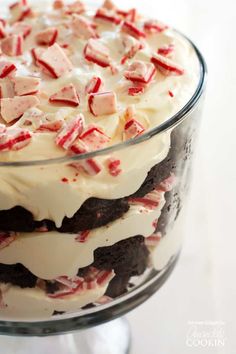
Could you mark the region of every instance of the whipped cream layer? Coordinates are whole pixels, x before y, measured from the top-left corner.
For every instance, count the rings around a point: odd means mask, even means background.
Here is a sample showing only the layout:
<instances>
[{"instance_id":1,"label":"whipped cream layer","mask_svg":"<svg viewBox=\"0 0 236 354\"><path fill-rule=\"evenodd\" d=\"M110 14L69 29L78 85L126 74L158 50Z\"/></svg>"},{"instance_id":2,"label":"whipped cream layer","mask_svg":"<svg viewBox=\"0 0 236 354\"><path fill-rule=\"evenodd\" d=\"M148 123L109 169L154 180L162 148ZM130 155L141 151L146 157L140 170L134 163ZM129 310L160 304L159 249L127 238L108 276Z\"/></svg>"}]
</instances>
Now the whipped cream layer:
<instances>
[{"instance_id":1,"label":"whipped cream layer","mask_svg":"<svg viewBox=\"0 0 236 354\"><path fill-rule=\"evenodd\" d=\"M194 49L187 40L171 29L158 33L147 35L144 48L123 65L119 64L124 51L123 43L124 37L120 30L120 26L115 26L96 21L100 41L109 49L112 63L116 70L112 72L110 68L103 68L84 59L83 52L87 41L73 35L69 25L71 20L71 16L61 15L60 11L48 10L46 12L35 6L36 19L25 19L33 28L32 32L26 39L24 45L24 55L17 57L8 57L4 55L0 58L9 60L17 66L17 75L25 76L32 75L42 79L38 96L40 103L37 107L43 114L48 115L52 121L58 118L68 121L73 116L78 113L82 113L85 118L85 125L95 124L105 132L110 138L109 146L123 141L123 130L126 109L132 107L135 117L147 130L159 125L181 109L193 95L199 79L199 63ZM146 177L149 170L166 157L170 146L170 131L159 135L141 144L118 151L111 155L102 156L96 158L103 168L101 172L94 176L90 176L83 172L78 173L74 168L65 164L48 166L7 168L0 166L0 210L6 210L18 205L32 212L35 220L52 219L59 228L64 217L72 217L87 198L94 197L109 199L115 199L130 195L139 189ZM35 46L35 36L40 30L53 26L57 27L59 31L58 43L69 43L69 47L64 50L73 65L73 70L65 75L57 79L51 78L34 65L29 49ZM134 60L139 60L145 63L150 63L150 57L156 52L158 48L170 44L174 44L174 51L171 59L182 66L185 72L180 76L166 76L158 71L144 93L138 96L129 96L126 91L132 83L124 77L124 72ZM34 132L30 144L19 151L0 152L0 161L6 162L40 160L66 156L67 152L55 144L55 137L56 133ZM88 108L88 98L85 94L85 86L93 76L99 76L104 83L102 91L113 91L117 97L117 112L111 115L93 117ZM63 107L49 103L49 97L63 87L71 83L75 86L80 98L80 107L73 108ZM106 160L111 157L120 160L122 172L116 178L110 174L106 167ZM94 11L88 11L83 16L88 19L93 19ZM14 124L18 127L24 126L24 116ZM137 25L142 26L147 19L139 18ZM173 94L172 98L169 93Z\"/></svg>"},{"instance_id":2,"label":"whipped cream layer","mask_svg":"<svg viewBox=\"0 0 236 354\"><path fill-rule=\"evenodd\" d=\"M67 276L72 279L78 273L78 269L85 267L93 263L94 259L94 252L97 248L102 247L110 246L122 240L138 235L146 237L150 236L154 232L155 226L155 220L159 218L165 202L163 193L158 208L153 210L147 209L141 206L131 206L129 211L121 218L103 227L97 229L91 230L86 241L82 243L78 241L78 235L58 233L59 232L31 233L20 233L15 240L8 246L0 250L0 263L7 264L12 264L21 263L36 276L42 279L48 280L52 280L60 276Z\"/></svg>"},{"instance_id":3,"label":"whipped cream layer","mask_svg":"<svg viewBox=\"0 0 236 354\"><path fill-rule=\"evenodd\" d=\"M97 287L96 289L89 289L81 293L64 297L66 298L55 299L48 297L46 293L39 288L25 289L15 286L11 286L0 284L1 300L0 311L2 319L18 320L24 318L24 320L29 319L47 319L53 315L54 311L70 312L78 310L82 307L90 303L92 303L100 299L105 293L109 283L104 286Z\"/></svg>"}]
</instances>

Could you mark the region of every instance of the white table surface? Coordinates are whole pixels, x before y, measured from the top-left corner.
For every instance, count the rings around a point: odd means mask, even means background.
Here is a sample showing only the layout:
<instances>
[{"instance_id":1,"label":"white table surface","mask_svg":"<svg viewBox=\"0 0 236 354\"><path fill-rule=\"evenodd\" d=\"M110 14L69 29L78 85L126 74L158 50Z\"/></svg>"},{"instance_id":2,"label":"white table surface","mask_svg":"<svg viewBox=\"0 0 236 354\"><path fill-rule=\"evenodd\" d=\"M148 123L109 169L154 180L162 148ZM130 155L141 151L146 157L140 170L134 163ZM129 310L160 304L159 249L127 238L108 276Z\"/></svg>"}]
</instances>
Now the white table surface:
<instances>
[{"instance_id":1,"label":"white table surface","mask_svg":"<svg viewBox=\"0 0 236 354\"><path fill-rule=\"evenodd\" d=\"M132 354L196 354L200 353L215 354L235 354L236 342L236 308L235 304L236 294L235 274L236 268L235 254L236 240L236 235L234 227L236 215L235 201L236 197L236 166L235 162L236 142L235 136L236 128L236 117L234 111L236 99L236 48L235 44L236 6L233 0L218 1L214 0L178 0L174 1L136 0L135 6L139 9L172 25L188 34L200 48L206 59L209 69L209 79L204 116L195 169L195 174L189 211L187 235L185 245L178 266L169 280L161 290L143 305L128 315L132 327L133 337ZM225 341L224 347L189 347L186 343L186 338L191 326L188 321L224 321ZM134 1L130 0L117 0L117 4L121 6L134 7Z\"/></svg>"}]
</instances>

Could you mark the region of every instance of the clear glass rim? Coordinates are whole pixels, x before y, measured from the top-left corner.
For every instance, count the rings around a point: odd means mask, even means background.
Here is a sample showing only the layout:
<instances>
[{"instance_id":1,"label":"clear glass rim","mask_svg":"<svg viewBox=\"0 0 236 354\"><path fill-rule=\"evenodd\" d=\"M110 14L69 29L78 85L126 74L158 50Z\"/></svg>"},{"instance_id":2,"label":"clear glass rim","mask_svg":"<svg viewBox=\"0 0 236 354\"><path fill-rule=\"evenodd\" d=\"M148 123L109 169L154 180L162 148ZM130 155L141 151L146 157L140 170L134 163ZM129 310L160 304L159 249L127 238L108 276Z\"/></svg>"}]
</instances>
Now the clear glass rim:
<instances>
[{"instance_id":1,"label":"clear glass rim","mask_svg":"<svg viewBox=\"0 0 236 354\"><path fill-rule=\"evenodd\" d=\"M207 67L204 59L200 51L190 39L181 33L182 32L176 31L188 41L189 41L196 53L200 66L200 70L199 81L195 91L193 95L190 99L184 106L184 107L166 121L148 131L142 135L136 138L132 139L98 150L90 152L83 154L72 156L66 156L55 158L40 160L22 161L0 162L0 167L24 167L48 165L68 163L72 163L81 160L85 159L99 156L112 153L119 150L123 149L127 147L136 145L148 140L158 134L160 134L172 128L178 124L187 117L188 114L192 111L199 100L205 88L206 82L207 71Z\"/></svg>"}]
</instances>

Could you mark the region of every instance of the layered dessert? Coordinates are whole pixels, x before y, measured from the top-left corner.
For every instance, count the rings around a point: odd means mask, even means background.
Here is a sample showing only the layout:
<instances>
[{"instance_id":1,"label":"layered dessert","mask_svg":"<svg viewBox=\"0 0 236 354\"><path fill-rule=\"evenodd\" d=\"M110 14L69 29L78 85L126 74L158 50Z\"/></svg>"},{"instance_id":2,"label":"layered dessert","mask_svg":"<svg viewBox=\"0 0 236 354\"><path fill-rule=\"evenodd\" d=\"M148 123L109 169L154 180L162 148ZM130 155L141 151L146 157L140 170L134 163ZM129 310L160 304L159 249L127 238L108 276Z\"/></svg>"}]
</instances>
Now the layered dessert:
<instances>
[{"instance_id":1,"label":"layered dessert","mask_svg":"<svg viewBox=\"0 0 236 354\"><path fill-rule=\"evenodd\" d=\"M145 18L135 9L123 10L107 0L98 8L90 8L80 1L66 2L60 0L35 6L23 0L10 5L0 22L0 266L0 318L20 319L35 318L49 319L52 315L79 310L89 306L98 306L120 296L142 281L149 272L162 272L179 252L181 241L181 221L180 214L187 185L188 165L192 152L193 130L188 122L147 138L148 132L160 125L182 109L193 96L199 81L199 63L194 48L183 36L159 21ZM133 143L142 136L143 140Z\"/></svg>"}]
</instances>

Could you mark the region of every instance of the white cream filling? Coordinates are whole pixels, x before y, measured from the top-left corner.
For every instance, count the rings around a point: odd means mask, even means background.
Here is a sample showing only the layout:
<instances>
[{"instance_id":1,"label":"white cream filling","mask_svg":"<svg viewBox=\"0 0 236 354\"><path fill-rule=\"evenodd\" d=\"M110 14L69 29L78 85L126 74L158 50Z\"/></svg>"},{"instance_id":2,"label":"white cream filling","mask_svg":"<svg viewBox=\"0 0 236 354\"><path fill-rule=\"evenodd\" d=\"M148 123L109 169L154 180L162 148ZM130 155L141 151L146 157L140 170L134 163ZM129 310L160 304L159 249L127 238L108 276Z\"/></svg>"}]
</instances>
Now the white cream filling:
<instances>
[{"instance_id":1,"label":"white cream filling","mask_svg":"<svg viewBox=\"0 0 236 354\"><path fill-rule=\"evenodd\" d=\"M94 302L105 294L108 284L104 286L93 289L87 290L81 293L65 297L64 299L54 299L47 296L44 291L39 288L32 288L22 289L16 286L11 286L0 284L0 289L2 296L2 300L3 306L0 307L0 318L6 320L19 320L23 318L25 320L29 319L34 320L46 318L47 319L52 315L54 311L61 311L66 312L75 311L88 304Z\"/></svg>"},{"instance_id":2,"label":"white cream filling","mask_svg":"<svg viewBox=\"0 0 236 354\"><path fill-rule=\"evenodd\" d=\"M56 232L36 233L22 233L8 246L0 250L0 263L7 264L12 264L21 263L34 274L41 279L50 280L54 279L60 276L74 277L77 273L78 269L92 264L94 260L94 252L97 248L102 247L110 246L120 241L136 235L142 235L146 238L153 233L155 228L153 222L159 218L162 209L165 203L164 194L162 194L162 198L157 209L153 210L149 210L141 206L131 206L130 210L121 218L103 227L98 228L91 231L86 241L82 243L75 240L78 235L68 234L63 234Z\"/></svg>"}]
</instances>

